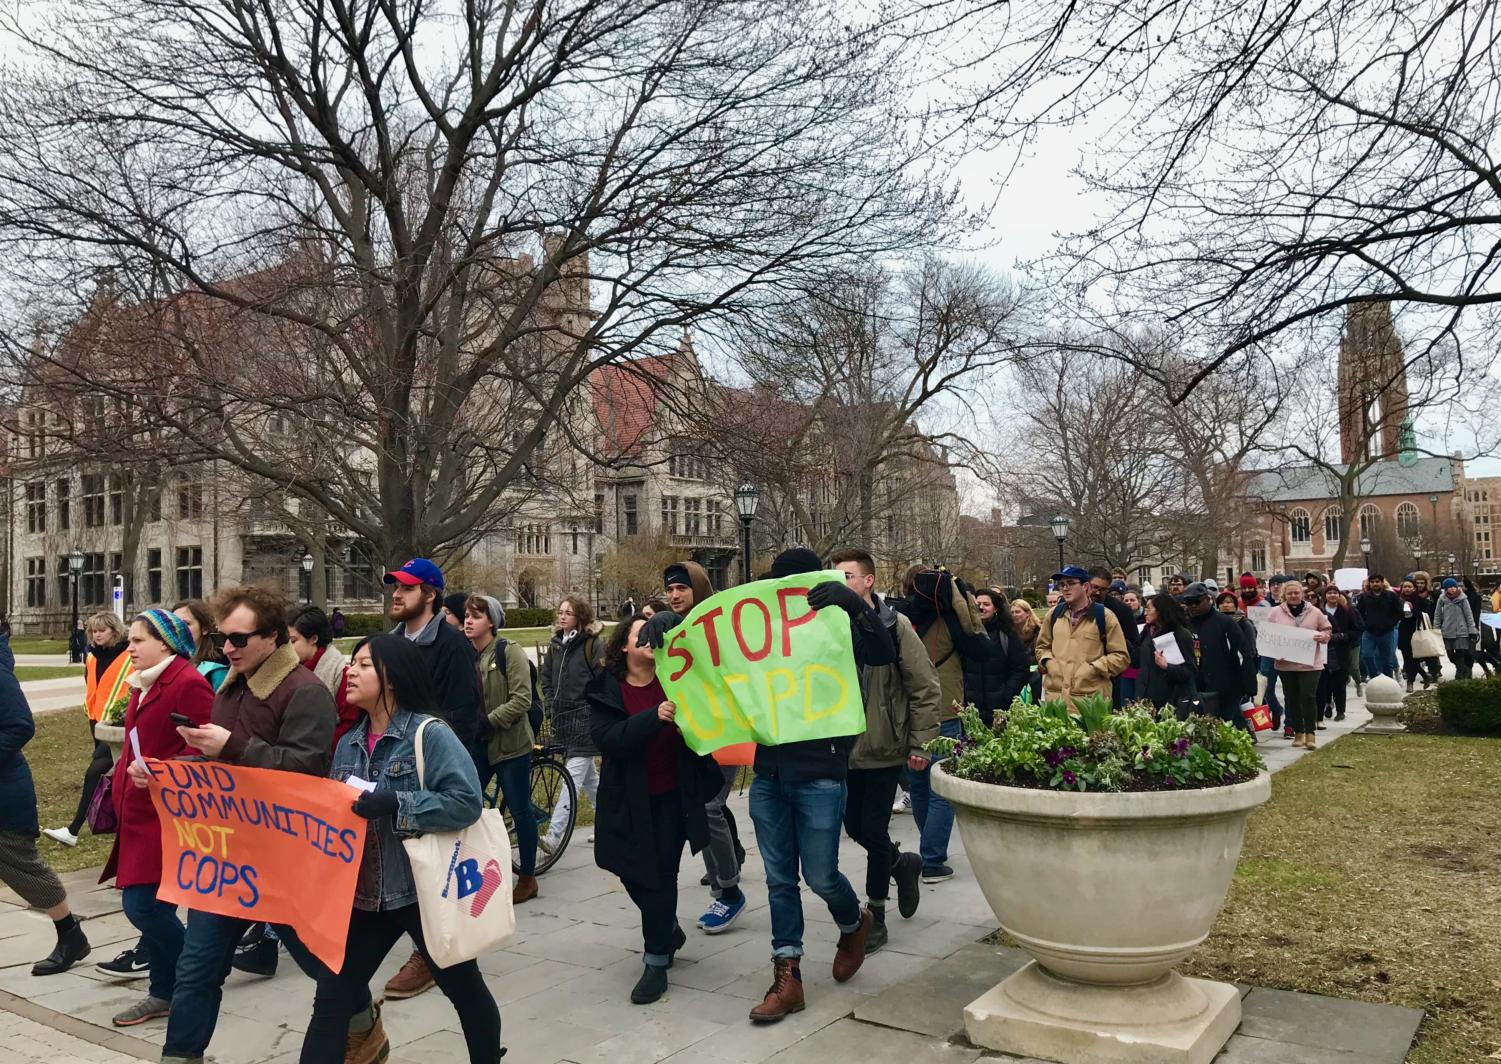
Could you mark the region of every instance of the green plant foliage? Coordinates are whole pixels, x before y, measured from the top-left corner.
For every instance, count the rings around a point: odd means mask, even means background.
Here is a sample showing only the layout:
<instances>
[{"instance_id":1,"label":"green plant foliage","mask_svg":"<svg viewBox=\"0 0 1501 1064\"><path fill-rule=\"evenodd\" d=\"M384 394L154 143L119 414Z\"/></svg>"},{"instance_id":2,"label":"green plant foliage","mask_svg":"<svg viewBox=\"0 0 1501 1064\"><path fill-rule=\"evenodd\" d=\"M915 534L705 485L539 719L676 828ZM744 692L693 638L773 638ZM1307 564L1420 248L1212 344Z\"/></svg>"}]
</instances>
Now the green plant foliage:
<instances>
[{"instance_id":1,"label":"green plant foliage","mask_svg":"<svg viewBox=\"0 0 1501 1064\"><path fill-rule=\"evenodd\" d=\"M1034 706L1017 700L1006 713L996 715L993 726L987 729L973 705L961 711L963 739L939 738L926 747L935 758L947 760L946 770L961 778L998 784L1076 790L1132 791L1221 786L1248 780L1265 768L1250 735L1217 718L1196 715L1180 722L1170 710L1160 714L1150 706L1134 704L1114 713L1106 696L1076 699L1074 714L1061 700Z\"/></svg>"},{"instance_id":2,"label":"green plant foliage","mask_svg":"<svg viewBox=\"0 0 1501 1064\"><path fill-rule=\"evenodd\" d=\"M1451 727L1462 731L1480 734L1501 734L1501 677L1482 679L1459 680L1442 683L1437 688L1438 707L1443 720Z\"/></svg>"},{"instance_id":3,"label":"green plant foliage","mask_svg":"<svg viewBox=\"0 0 1501 1064\"><path fill-rule=\"evenodd\" d=\"M529 607L514 607L506 610L506 628L548 627L554 624L555 618L555 613L552 609Z\"/></svg>"}]
</instances>

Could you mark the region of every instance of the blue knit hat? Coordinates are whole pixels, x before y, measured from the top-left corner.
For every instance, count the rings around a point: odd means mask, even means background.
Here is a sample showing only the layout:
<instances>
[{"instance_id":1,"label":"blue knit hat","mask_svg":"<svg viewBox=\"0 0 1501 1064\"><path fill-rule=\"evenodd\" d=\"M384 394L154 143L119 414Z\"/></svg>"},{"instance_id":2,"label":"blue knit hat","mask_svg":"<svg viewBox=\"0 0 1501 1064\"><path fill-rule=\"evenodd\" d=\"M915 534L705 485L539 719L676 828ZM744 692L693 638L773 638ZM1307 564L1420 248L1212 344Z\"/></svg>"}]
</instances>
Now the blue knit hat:
<instances>
[{"instance_id":1,"label":"blue knit hat","mask_svg":"<svg viewBox=\"0 0 1501 1064\"><path fill-rule=\"evenodd\" d=\"M185 622L173 613L160 609L151 609L138 615L136 619L146 624L161 641L178 656L191 657L196 649L191 631Z\"/></svg>"}]
</instances>

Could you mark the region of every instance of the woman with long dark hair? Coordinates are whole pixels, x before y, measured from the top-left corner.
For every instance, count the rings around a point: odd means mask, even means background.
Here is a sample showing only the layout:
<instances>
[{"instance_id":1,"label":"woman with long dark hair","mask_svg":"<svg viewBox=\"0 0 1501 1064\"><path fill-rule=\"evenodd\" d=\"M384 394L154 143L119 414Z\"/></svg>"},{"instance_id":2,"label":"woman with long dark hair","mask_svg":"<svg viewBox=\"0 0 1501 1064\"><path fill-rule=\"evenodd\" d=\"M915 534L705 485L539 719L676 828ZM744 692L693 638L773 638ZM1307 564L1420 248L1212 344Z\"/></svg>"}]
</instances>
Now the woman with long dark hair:
<instances>
[{"instance_id":1,"label":"woman with long dark hair","mask_svg":"<svg viewBox=\"0 0 1501 1064\"><path fill-rule=\"evenodd\" d=\"M987 639L991 646L990 656L984 660L964 658L964 700L978 709L987 726L991 724L996 712L1005 712L1027 684L1031 671L1025 641L1018 635L1005 595L993 588L978 588L974 594Z\"/></svg>"},{"instance_id":2,"label":"woman with long dark hair","mask_svg":"<svg viewBox=\"0 0 1501 1064\"><path fill-rule=\"evenodd\" d=\"M209 605L200 599L182 600L172 607L172 613L187 625L195 643L195 648L191 663L208 682L212 690L217 692L223 683L229 670L228 661L217 647L212 637L216 630Z\"/></svg>"},{"instance_id":3,"label":"woman with long dark hair","mask_svg":"<svg viewBox=\"0 0 1501 1064\"><path fill-rule=\"evenodd\" d=\"M677 919L679 865L685 841L696 854L709 842L706 804L716 796L723 778L714 758L690 751L674 723L676 710L657 679L652 648L635 639L646 621L639 615L616 625L605 647L604 670L588 687L592 741L602 753L595 827L595 859L598 866L619 876L642 917L644 971L629 996L633 1004L656 1002L667 989L666 971L686 937Z\"/></svg>"},{"instance_id":4,"label":"woman with long dark hair","mask_svg":"<svg viewBox=\"0 0 1501 1064\"><path fill-rule=\"evenodd\" d=\"M389 633L366 638L355 649L346 678L347 698L365 714L335 748L331 777L342 781L354 775L377 785L353 802L353 810L369 822L357 881L342 970L320 976L300 1060L305 1064L324 1064L345 1058L350 1019L368 998L368 983L389 952L404 935L410 935L459 1018L471 1064L497 1064L502 1054L500 1012L474 960L443 968L433 963L424 941L414 878L395 823L400 816L403 833L455 831L477 822L481 811L481 794L473 759L461 740L435 714L436 693L421 651L407 639ZM374 1027L361 1035L360 1059L385 1059L380 1047L387 1040L378 1018ZM421 729L424 768L420 782L415 766L417 733Z\"/></svg>"},{"instance_id":5,"label":"woman with long dark hair","mask_svg":"<svg viewBox=\"0 0 1501 1064\"><path fill-rule=\"evenodd\" d=\"M1144 608L1144 626L1137 652L1138 670L1137 695L1160 708L1175 708L1198 699L1195 671L1194 639L1183 606L1167 592L1160 592L1147 599ZM1178 652L1178 662L1171 661L1155 641L1162 636L1171 636Z\"/></svg>"},{"instance_id":6,"label":"woman with long dark hair","mask_svg":"<svg viewBox=\"0 0 1501 1064\"><path fill-rule=\"evenodd\" d=\"M552 739L565 747L565 767L574 781L576 793L595 806L599 776L595 761L598 753L590 737L590 708L585 692L592 680L601 673L599 628L592 607L579 595L563 597L556 612L554 630L539 663L539 682ZM572 808L566 793L557 804L550 822L538 845L547 853L556 848Z\"/></svg>"}]
</instances>

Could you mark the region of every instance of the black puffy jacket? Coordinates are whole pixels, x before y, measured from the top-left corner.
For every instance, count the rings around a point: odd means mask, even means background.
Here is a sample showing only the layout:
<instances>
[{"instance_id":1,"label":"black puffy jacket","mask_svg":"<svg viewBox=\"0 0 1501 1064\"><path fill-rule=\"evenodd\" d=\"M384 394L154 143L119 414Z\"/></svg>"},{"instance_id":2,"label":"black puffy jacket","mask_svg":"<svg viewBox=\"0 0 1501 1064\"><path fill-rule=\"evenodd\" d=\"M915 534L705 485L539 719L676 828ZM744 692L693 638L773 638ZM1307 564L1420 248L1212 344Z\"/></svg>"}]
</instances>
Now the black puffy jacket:
<instances>
[{"instance_id":1,"label":"black puffy jacket","mask_svg":"<svg viewBox=\"0 0 1501 1064\"><path fill-rule=\"evenodd\" d=\"M982 659L967 657L963 659L963 685L965 701L976 706L988 726L995 712L1007 710L1030 678L1030 668L1026 644L1014 631L1008 635L1002 632L999 621L993 618L986 624L986 634L990 649L989 657Z\"/></svg>"}]
</instances>

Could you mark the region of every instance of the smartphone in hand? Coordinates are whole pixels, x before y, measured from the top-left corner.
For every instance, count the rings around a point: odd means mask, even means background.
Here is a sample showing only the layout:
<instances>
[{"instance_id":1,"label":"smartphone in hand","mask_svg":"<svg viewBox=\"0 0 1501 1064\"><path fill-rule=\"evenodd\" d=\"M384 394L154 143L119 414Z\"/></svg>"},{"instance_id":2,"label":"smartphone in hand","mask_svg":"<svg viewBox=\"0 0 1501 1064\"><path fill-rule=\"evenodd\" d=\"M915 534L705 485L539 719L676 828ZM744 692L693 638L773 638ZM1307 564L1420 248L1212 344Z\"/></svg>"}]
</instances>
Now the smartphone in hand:
<instances>
[{"instance_id":1,"label":"smartphone in hand","mask_svg":"<svg viewBox=\"0 0 1501 1064\"><path fill-rule=\"evenodd\" d=\"M170 719L178 725L185 727L195 728L199 727L198 723L187 716L179 713L169 713Z\"/></svg>"}]
</instances>

